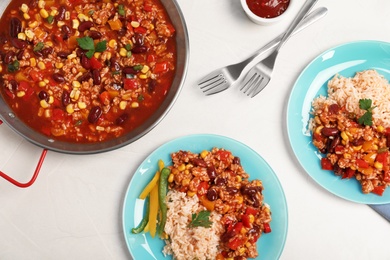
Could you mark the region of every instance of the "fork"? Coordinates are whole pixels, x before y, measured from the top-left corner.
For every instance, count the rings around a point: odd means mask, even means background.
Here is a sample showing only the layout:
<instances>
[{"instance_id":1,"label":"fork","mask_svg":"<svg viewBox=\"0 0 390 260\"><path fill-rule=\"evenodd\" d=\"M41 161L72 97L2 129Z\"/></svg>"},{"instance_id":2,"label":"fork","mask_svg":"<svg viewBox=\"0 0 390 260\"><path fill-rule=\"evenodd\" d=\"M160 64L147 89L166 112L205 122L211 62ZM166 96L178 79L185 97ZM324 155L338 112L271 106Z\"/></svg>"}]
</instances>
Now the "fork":
<instances>
[{"instance_id":1,"label":"fork","mask_svg":"<svg viewBox=\"0 0 390 260\"><path fill-rule=\"evenodd\" d=\"M252 97L252 98L262 91L266 87L270 81L276 59L280 49L289 38L292 34L301 21L314 5L318 0L307 0L291 24L287 29L279 43L275 49L271 54L261 61L254 66L246 75L244 79L244 85L239 89L245 94Z\"/></svg>"},{"instance_id":2,"label":"fork","mask_svg":"<svg viewBox=\"0 0 390 260\"><path fill-rule=\"evenodd\" d=\"M227 89L233 85L238 81L241 76L242 72L250 65L255 61L264 54L276 48L282 38L284 34L282 34L277 37L255 52L254 54L243 61L238 63L229 65L225 67L217 69L213 71L201 79L198 84L200 88L206 95L210 95L218 93ZM294 31L292 35L294 35L326 15L328 9L324 7L321 7L309 13Z\"/></svg>"}]
</instances>

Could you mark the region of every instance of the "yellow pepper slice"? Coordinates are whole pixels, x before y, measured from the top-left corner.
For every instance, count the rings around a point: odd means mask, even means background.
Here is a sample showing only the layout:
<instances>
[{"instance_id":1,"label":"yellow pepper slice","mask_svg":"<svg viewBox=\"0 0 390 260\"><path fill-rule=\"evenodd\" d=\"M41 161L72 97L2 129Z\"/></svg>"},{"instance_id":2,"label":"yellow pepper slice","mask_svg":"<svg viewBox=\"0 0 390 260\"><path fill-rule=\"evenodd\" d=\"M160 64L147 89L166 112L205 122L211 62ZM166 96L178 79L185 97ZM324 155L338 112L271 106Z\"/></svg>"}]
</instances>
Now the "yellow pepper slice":
<instances>
[{"instance_id":1,"label":"yellow pepper slice","mask_svg":"<svg viewBox=\"0 0 390 260\"><path fill-rule=\"evenodd\" d=\"M144 189L139 196L139 199L145 199L154 187L158 182L160 175L160 171L157 171L153 178L152 179L147 185Z\"/></svg>"},{"instance_id":2,"label":"yellow pepper slice","mask_svg":"<svg viewBox=\"0 0 390 260\"><path fill-rule=\"evenodd\" d=\"M158 187L156 184L151 191L150 194L150 200L149 207L150 205L149 216L149 221L148 225L149 227L149 231L150 235L154 238L156 233L157 225L157 218L159 206L158 195Z\"/></svg>"}]
</instances>

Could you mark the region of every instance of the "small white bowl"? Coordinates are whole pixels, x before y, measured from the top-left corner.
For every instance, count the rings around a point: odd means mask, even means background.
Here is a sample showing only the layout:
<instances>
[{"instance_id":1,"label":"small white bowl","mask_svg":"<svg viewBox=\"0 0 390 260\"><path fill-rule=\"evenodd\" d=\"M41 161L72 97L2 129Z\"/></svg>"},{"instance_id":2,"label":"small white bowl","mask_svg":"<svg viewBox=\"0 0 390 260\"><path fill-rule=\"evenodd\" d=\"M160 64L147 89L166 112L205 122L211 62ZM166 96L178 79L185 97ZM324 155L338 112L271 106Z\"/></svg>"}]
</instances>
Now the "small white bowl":
<instances>
[{"instance_id":1,"label":"small white bowl","mask_svg":"<svg viewBox=\"0 0 390 260\"><path fill-rule=\"evenodd\" d=\"M249 8L246 0L241 0L241 4L246 14L252 22L262 25L268 25L273 24L282 20L287 16L291 9L292 2L295 0L290 0L289 4L286 10L280 15L273 18L264 18L257 15L252 12Z\"/></svg>"}]
</instances>

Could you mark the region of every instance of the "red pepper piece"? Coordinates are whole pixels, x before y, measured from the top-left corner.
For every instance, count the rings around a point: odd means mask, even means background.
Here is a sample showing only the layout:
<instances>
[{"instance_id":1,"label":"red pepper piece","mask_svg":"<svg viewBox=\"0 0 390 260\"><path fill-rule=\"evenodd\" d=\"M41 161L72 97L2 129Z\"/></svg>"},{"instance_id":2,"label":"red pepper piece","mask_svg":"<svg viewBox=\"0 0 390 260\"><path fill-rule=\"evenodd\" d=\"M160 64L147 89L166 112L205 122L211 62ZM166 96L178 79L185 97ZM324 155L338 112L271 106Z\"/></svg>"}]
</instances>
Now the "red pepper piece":
<instances>
[{"instance_id":1,"label":"red pepper piece","mask_svg":"<svg viewBox=\"0 0 390 260\"><path fill-rule=\"evenodd\" d=\"M372 193L376 194L380 196L382 196L386 188L386 186L384 185L379 186L374 187L373 191L372 189Z\"/></svg>"},{"instance_id":2,"label":"red pepper piece","mask_svg":"<svg viewBox=\"0 0 390 260\"><path fill-rule=\"evenodd\" d=\"M265 223L263 224L264 232L265 233L270 233L271 232L271 228L269 223Z\"/></svg>"},{"instance_id":3,"label":"red pepper piece","mask_svg":"<svg viewBox=\"0 0 390 260\"><path fill-rule=\"evenodd\" d=\"M321 158L321 168L324 170L333 170L333 166L331 162L328 158Z\"/></svg>"},{"instance_id":4,"label":"red pepper piece","mask_svg":"<svg viewBox=\"0 0 390 260\"><path fill-rule=\"evenodd\" d=\"M233 240L228 243L228 247L232 250L236 250L239 247L244 244L245 240L238 238L234 238Z\"/></svg>"},{"instance_id":5,"label":"red pepper piece","mask_svg":"<svg viewBox=\"0 0 390 260\"><path fill-rule=\"evenodd\" d=\"M356 159L356 163L359 168L367 169L369 166L369 164L365 161L362 159Z\"/></svg>"}]
</instances>

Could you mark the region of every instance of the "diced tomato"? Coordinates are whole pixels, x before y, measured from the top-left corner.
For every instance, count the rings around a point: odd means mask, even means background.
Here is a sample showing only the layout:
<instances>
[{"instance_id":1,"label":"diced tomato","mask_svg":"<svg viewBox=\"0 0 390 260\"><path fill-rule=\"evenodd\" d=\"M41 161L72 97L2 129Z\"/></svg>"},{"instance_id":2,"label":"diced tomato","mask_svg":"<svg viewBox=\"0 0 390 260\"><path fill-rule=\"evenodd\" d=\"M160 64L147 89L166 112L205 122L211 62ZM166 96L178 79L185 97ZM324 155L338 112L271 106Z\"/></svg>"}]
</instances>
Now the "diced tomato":
<instances>
[{"instance_id":1,"label":"diced tomato","mask_svg":"<svg viewBox=\"0 0 390 260\"><path fill-rule=\"evenodd\" d=\"M238 222L233 226L233 230L235 234L239 234L244 226L242 222Z\"/></svg>"},{"instance_id":2,"label":"diced tomato","mask_svg":"<svg viewBox=\"0 0 390 260\"><path fill-rule=\"evenodd\" d=\"M156 59L155 55L151 54L149 54L148 56L147 54L147 59L146 59L148 63L154 62Z\"/></svg>"},{"instance_id":3,"label":"diced tomato","mask_svg":"<svg viewBox=\"0 0 390 260\"><path fill-rule=\"evenodd\" d=\"M333 170L333 166L331 162L328 158L324 157L325 158L321 158L321 168L324 170Z\"/></svg>"},{"instance_id":4,"label":"diced tomato","mask_svg":"<svg viewBox=\"0 0 390 260\"><path fill-rule=\"evenodd\" d=\"M168 66L167 62L160 62L156 63L156 64L153 71L155 72L153 73L164 73L168 71Z\"/></svg>"},{"instance_id":5,"label":"diced tomato","mask_svg":"<svg viewBox=\"0 0 390 260\"><path fill-rule=\"evenodd\" d=\"M269 223L265 223L263 224L264 232L265 233L270 233L271 232L271 228Z\"/></svg>"},{"instance_id":6,"label":"diced tomato","mask_svg":"<svg viewBox=\"0 0 390 260\"><path fill-rule=\"evenodd\" d=\"M27 100L35 93L33 88L29 88L25 91L25 95L23 96L23 100L27 101L25 100Z\"/></svg>"},{"instance_id":7,"label":"diced tomato","mask_svg":"<svg viewBox=\"0 0 390 260\"><path fill-rule=\"evenodd\" d=\"M35 70L31 70L29 74L31 78L34 82L38 82L38 81L42 80L42 74L39 72Z\"/></svg>"},{"instance_id":8,"label":"diced tomato","mask_svg":"<svg viewBox=\"0 0 390 260\"><path fill-rule=\"evenodd\" d=\"M94 69L101 69L103 65L102 64L98 59L93 56L92 56L90 60L91 68Z\"/></svg>"},{"instance_id":9,"label":"diced tomato","mask_svg":"<svg viewBox=\"0 0 390 260\"><path fill-rule=\"evenodd\" d=\"M250 214L255 216L256 214L257 216L258 210L252 207L247 207L246 212L245 210L245 214L249 215Z\"/></svg>"},{"instance_id":10,"label":"diced tomato","mask_svg":"<svg viewBox=\"0 0 390 260\"><path fill-rule=\"evenodd\" d=\"M252 227L250 220L250 216L254 216L250 214L246 215L243 215L241 218L242 222L245 227L250 228Z\"/></svg>"},{"instance_id":11,"label":"diced tomato","mask_svg":"<svg viewBox=\"0 0 390 260\"><path fill-rule=\"evenodd\" d=\"M145 1L144 4L144 10L147 12L151 12L152 10L152 5L150 1Z\"/></svg>"},{"instance_id":12,"label":"diced tomato","mask_svg":"<svg viewBox=\"0 0 390 260\"><path fill-rule=\"evenodd\" d=\"M220 160L225 161L230 157L231 153L228 151L223 150L219 150L217 153L218 157L219 155Z\"/></svg>"},{"instance_id":13,"label":"diced tomato","mask_svg":"<svg viewBox=\"0 0 390 260\"><path fill-rule=\"evenodd\" d=\"M344 178L348 178L348 179L353 177L355 174L356 170L352 170L351 168L347 168L345 171L343 177L342 175L343 180Z\"/></svg>"},{"instance_id":14,"label":"diced tomato","mask_svg":"<svg viewBox=\"0 0 390 260\"><path fill-rule=\"evenodd\" d=\"M124 81L124 89L127 90L133 90L139 88L140 84L136 79L125 78L123 81Z\"/></svg>"},{"instance_id":15,"label":"diced tomato","mask_svg":"<svg viewBox=\"0 0 390 260\"><path fill-rule=\"evenodd\" d=\"M202 183L201 181L197 188L197 194L201 196L207 194L207 193L209 186L208 182L203 181Z\"/></svg>"},{"instance_id":16,"label":"diced tomato","mask_svg":"<svg viewBox=\"0 0 390 260\"><path fill-rule=\"evenodd\" d=\"M245 240L243 239L238 238L234 238L233 240L228 243L228 247L232 250L236 250L236 249L244 244Z\"/></svg>"},{"instance_id":17,"label":"diced tomato","mask_svg":"<svg viewBox=\"0 0 390 260\"><path fill-rule=\"evenodd\" d=\"M380 196L382 196L386 188L386 186L384 185L379 186L374 187L373 191L372 189L372 193L376 194Z\"/></svg>"},{"instance_id":18,"label":"diced tomato","mask_svg":"<svg viewBox=\"0 0 390 260\"><path fill-rule=\"evenodd\" d=\"M385 133L386 135L390 135L390 127L385 129Z\"/></svg>"},{"instance_id":19,"label":"diced tomato","mask_svg":"<svg viewBox=\"0 0 390 260\"><path fill-rule=\"evenodd\" d=\"M16 97L14 93L12 92L7 88L4 89L4 90L7 95L8 96L12 99L14 99Z\"/></svg>"},{"instance_id":20,"label":"diced tomato","mask_svg":"<svg viewBox=\"0 0 390 260\"><path fill-rule=\"evenodd\" d=\"M110 102L110 95L108 91L103 91L105 92L102 92L99 96L100 101L104 104L106 105L107 104Z\"/></svg>"},{"instance_id":21,"label":"diced tomato","mask_svg":"<svg viewBox=\"0 0 390 260\"><path fill-rule=\"evenodd\" d=\"M344 149L344 146L342 145L338 145L334 148L336 149L334 150L336 154L342 154Z\"/></svg>"},{"instance_id":22,"label":"diced tomato","mask_svg":"<svg viewBox=\"0 0 390 260\"><path fill-rule=\"evenodd\" d=\"M135 32L141 34L146 34L147 33L147 29L141 26L138 27L133 29L134 31Z\"/></svg>"},{"instance_id":23,"label":"diced tomato","mask_svg":"<svg viewBox=\"0 0 390 260\"><path fill-rule=\"evenodd\" d=\"M359 168L366 169L369 167L369 164L365 161L362 159L356 159L356 163Z\"/></svg>"},{"instance_id":24,"label":"diced tomato","mask_svg":"<svg viewBox=\"0 0 390 260\"><path fill-rule=\"evenodd\" d=\"M387 152L378 153L376 157L376 161L381 163L383 165L383 169L386 170L388 169L388 152L386 151Z\"/></svg>"},{"instance_id":25,"label":"diced tomato","mask_svg":"<svg viewBox=\"0 0 390 260\"><path fill-rule=\"evenodd\" d=\"M21 91L26 91L30 88L30 84L26 81L20 81L18 86L18 90Z\"/></svg>"}]
</instances>

